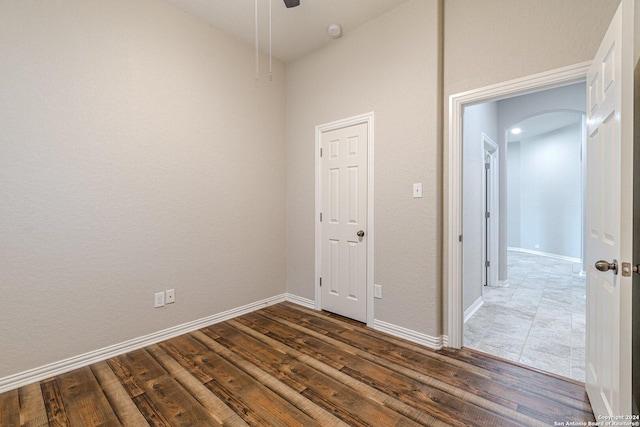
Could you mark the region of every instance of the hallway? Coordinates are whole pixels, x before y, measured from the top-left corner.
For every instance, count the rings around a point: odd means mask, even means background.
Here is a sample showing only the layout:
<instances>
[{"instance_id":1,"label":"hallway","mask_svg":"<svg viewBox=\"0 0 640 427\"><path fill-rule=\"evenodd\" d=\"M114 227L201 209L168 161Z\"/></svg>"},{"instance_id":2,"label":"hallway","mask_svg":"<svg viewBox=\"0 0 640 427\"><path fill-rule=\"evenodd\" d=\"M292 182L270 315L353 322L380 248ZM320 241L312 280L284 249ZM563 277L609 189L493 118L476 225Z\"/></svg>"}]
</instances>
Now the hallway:
<instances>
[{"instance_id":1,"label":"hallway","mask_svg":"<svg viewBox=\"0 0 640 427\"><path fill-rule=\"evenodd\" d=\"M510 287L485 287L484 303L464 326L464 346L543 370L584 382L585 370L585 340L586 300L585 277L579 275L580 265L573 262L513 251L508 252L508 274Z\"/></svg>"}]
</instances>

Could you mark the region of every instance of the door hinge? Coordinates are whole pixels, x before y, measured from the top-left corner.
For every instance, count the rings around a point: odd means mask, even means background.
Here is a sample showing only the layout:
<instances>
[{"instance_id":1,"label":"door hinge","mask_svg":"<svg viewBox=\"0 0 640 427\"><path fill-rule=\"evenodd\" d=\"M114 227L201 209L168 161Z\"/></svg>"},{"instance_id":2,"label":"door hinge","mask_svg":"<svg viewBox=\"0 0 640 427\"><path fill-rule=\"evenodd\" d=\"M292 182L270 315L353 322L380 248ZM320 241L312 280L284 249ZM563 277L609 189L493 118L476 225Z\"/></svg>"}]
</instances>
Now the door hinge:
<instances>
[{"instance_id":1,"label":"door hinge","mask_svg":"<svg viewBox=\"0 0 640 427\"><path fill-rule=\"evenodd\" d=\"M486 261L485 263L485 267L489 268L490 266L490 261Z\"/></svg>"},{"instance_id":2,"label":"door hinge","mask_svg":"<svg viewBox=\"0 0 640 427\"><path fill-rule=\"evenodd\" d=\"M322 279L320 276L319 283L320 287L322 287Z\"/></svg>"},{"instance_id":3,"label":"door hinge","mask_svg":"<svg viewBox=\"0 0 640 427\"><path fill-rule=\"evenodd\" d=\"M632 276L632 273L640 274L640 264L634 265L628 262L624 262L622 263L621 272L623 277L628 277Z\"/></svg>"},{"instance_id":4,"label":"door hinge","mask_svg":"<svg viewBox=\"0 0 640 427\"><path fill-rule=\"evenodd\" d=\"M323 157L323 150L324 149L320 148L320 157Z\"/></svg>"},{"instance_id":5,"label":"door hinge","mask_svg":"<svg viewBox=\"0 0 640 427\"><path fill-rule=\"evenodd\" d=\"M490 169L490 163L485 163L485 169L488 170Z\"/></svg>"},{"instance_id":6,"label":"door hinge","mask_svg":"<svg viewBox=\"0 0 640 427\"><path fill-rule=\"evenodd\" d=\"M490 218L490 212L485 212L485 218L488 219Z\"/></svg>"},{"instance_id":7,"label":"door hinge","mask_svg":"<svg viewBox=\"0 0 640 427\"><path fill-rule=\"evenodd\" d=\"M459 235L459 242L462 242L463 237L461 236L463 235Z\"/></svg>"},{"instance_id":8,"label":"door hinge","mask_svg":"<svg viewBox=\"0 0 640 427\"><path fill-rule=\"evenodd\" d=\"M321 214L320 212L320 222L322 222L323 216L322 212Z\"/></svg>"}]
</instances>

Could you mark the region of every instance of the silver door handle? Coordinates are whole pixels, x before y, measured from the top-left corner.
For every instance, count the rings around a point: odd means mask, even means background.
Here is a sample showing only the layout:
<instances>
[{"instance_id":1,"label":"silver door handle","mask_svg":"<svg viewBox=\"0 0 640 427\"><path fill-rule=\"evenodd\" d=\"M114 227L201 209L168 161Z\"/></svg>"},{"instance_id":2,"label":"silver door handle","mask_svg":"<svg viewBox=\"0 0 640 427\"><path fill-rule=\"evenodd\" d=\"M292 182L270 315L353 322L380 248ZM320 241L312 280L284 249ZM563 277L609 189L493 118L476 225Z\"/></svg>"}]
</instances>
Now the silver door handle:
<instances>
[{"instance_id":1,"label":"silver door handle","mask_svg":"<svg viewBox=\"0 0 640 427\"><path fill-rule=\"evenodd\" d=\"M366 233L362 230L360 230L356 233L358 237L363 237L365 234Z\"/></svg>"},{"instance_id":2,"label":"silver door handle","mask_svg":"<svg viewBox=\"0 0 640 427\"><path fill-rule=\"evenodd\" d=\"M595 266L597 270L604 272L606 272L610 270L613 270L614 274L618 275L618 264L617 260L614 259L612 263L610 263L604 260L600 260L595 263Z\"/></svg>"}]
</instances>

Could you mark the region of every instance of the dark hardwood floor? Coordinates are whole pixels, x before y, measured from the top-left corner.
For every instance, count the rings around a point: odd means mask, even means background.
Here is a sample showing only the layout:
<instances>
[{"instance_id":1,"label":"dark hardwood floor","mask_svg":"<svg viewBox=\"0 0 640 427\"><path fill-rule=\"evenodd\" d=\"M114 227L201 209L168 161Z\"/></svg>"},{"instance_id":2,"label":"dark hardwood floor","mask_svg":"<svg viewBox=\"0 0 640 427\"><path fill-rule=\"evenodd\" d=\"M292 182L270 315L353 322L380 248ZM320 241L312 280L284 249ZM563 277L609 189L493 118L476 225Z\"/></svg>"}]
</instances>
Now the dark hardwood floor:
<instances>
[{"instance_id":1,"label":"dark hardwood floor","mask_svg":"<svg viewBox=\"0 0 640 427\"><path fill-rule=\"evenodd\" d=\"M558 422L594 420L583 385L511 364L468 350L431 350L372 330L356 322L326 313L306 309L291 303L282 303L191 333L0 395L0 425L5 426L244 426L336 426L343 425L366 426L548 426Z\"/></svg>"}]
</instances>

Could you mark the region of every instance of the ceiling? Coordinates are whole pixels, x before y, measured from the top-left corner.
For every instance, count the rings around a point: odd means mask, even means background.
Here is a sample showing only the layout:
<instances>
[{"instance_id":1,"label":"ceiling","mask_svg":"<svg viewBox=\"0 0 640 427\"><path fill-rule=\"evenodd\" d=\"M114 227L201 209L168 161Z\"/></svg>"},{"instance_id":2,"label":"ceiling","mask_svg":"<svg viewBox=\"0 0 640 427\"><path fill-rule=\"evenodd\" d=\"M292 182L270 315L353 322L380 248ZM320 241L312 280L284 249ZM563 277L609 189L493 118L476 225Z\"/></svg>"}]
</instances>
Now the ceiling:
<instances>
[{"instance_id":1,"label":"ceiling","mask_svg":"<svg viewBox=\"0 0 640 427\"><path fill-rule=\"evenodd\" d=\"M273 56L286 62L293 60L332 42L337 43L327 35L327 26L333 22L342 26L343 34L399 6L409 0L301 0L298 7L287 9L282 0L272 0L272 52ZM253 46L255 45L255 5L254 0L166 0L170 3L190 14L240 39ZM269 0L258 0L259 31L260 49L264 52L268 52L269 26Z\"/></svg>"},{"instance_id":2,"label":"ceiling","mask_svg":"<svg viewBox=\"0 0 640 427\"><path fill-rule=\"evenodd\" d=\"M508 142L522 141L528 139L551 132L582 121L582 114L578 112L562 111L558 112L544 113L524 120L511 127L509 130L507 138ZM517 135L513 135L510 131L514 128L519 128L523 131Z\"/></svg>"}]
</instances>

